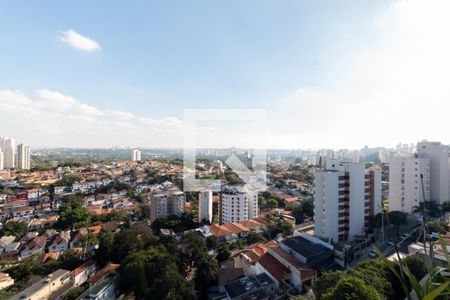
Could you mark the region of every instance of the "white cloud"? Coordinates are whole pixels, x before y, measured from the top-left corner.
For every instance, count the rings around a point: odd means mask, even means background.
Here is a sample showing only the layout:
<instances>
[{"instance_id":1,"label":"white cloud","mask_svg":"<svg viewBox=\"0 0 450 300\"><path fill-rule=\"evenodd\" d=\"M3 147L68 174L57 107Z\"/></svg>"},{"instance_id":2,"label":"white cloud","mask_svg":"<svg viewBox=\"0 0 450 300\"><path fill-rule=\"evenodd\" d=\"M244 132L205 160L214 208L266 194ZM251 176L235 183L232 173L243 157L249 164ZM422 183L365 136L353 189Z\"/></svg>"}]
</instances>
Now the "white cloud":
<instances>
[{"instance_id":1,"label":"white cloud","mask_svg":"<svg viewBox=\"0 0 450 300\"><path fill-rule=\"evenodd\" d=\"M434 140L450 143L449 129L450 90L448 86L450 74L450 20L446 15L450 8L450 2L443 0L430 1L410 0L393 2L389 9L372 22L377 35L365 49L354 54L347 63L347 67L334 76L334 81L326 87L317 90L304 88L293 92L276 102L273 114L273 144L294 147L361 147L365 145L376 146L393 146L399 142L416 142L423 139Z\"/></svg>"},{"instance_id":2,"label":"white cloud","mask_svg":"<svg viewBox=\"0 0 450 300\"><path fill-rule=\"evenodd\" d=\"M180 120L172 117L157 119L136 116L130 112L111 110L104 110L84 103L60 92L42 89L35 91L36 97L28 97L19 91L0 90L0 121L1 135L13 136L19 140L35 146L99 147L123 146L128 145L146 146L177 147L181 146L182 133L184 128Z\"/></svg>"},{"instance_id":3,"label":"white cloud","mask_svg":"<svg viewBox=\"0 0 450 300\"><path fill-rule=\"evenodd\" d=\"M101 48L100 44L96 41L92 39L82 35L78 33L74 30L72 29L68 29L70 30L61 31L61 35L59 36L60 40L74 48L79 50L88 52L95 51L99 51L102 49Z\"/></svg>"}]
</instances>

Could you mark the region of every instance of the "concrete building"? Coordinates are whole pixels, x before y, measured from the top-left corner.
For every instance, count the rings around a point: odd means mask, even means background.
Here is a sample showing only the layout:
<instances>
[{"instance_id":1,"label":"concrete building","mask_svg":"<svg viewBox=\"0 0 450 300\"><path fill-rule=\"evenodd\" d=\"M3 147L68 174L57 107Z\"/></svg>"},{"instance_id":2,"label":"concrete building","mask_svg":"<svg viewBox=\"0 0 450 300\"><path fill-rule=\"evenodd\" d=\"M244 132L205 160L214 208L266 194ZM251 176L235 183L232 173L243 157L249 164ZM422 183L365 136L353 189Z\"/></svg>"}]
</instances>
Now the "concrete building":
<instances>
[{"instance_id":1,"label":"concrete building","mask_svg":"<svg viewBox=\"0 0 450 300\"><path fill-rule=\"evenodd\" d=\"M220 223L224 224L232 222L238 223L247 220L257 218L259 214L258 205L258 195L257 191L242 188L235 187L224 190L221 195L221 199L219 207L220 215Z\"/></svg>"},{"instance_id":2,"label":"concrete building","mask_svg":"<svg viewBox=\"0 0 450 300\"><path fill-rule=\"evenodd\" d=\"M0 147L0 170L3 170L4 168L4 155Z\"/></svg>"},{"instance_id":3,"label":"concrete building","mask_svg":"<svg viewBox=\"0 0 450 300\"><path fill-rule=\"evenodd\" d=\"M178 190L170 190L151 195L150 202L150 221L153 222L158 218L162 216L169 215L180 215L184 212L185 200L185 194Z\"/></svg>"},{"instance_id":4,"label":"concrete building","mask_svg":"<svg viewBox=\"0 0 450 300\"><path fill-rule=\"evenodd\" d=\"M141 151L136 149L134 151L133 149L132 156L132 160L135 161L140 161L141 159Z\"/></svg>"},{"instance_id":5,"label":"concrete building","mask_svg":"<svg viewBox=\"0 0 450 300\"><path fill-rule=\"evenodd\" d=\"M389 209L392 211L401 211L407 213L411 213L414 207L419 205L420 202L426 201L430 201L430 159L426 158L419 158L415 155L411 155L408 157L394 157L390 159L389 168ZM422 191L421 175L423 175L423 184L424 190Z\"/></svg>"},{"instance_id":6,"label":"concrete building","mask_svg":"<svg viewBox=\"0 0 450 300\"><path fill-rule=\"evenodd\" d=\"M13 139L6 137L0 137L0 149L3 153L3 164L5 169L14 168L15 166L15 144L14 139Z\"/></svg>"},{"instance_id":7,"label":"concrete building","mask_svg":"<svg viewBox=\"0 0 450 300\"><path fill-rule=\"evenodd\" d=\"M450 165L449 154L450 149L448 145L443 145L439 142L429 142L425 141L417 143L417 158L425 158L430 160L430 200L442 204L450 199L450 186L449 182L450 178L449 173L450 170L449 165Z\"/></svg>"},{"instance_id":8,"label":"concrete building","mask_svg":"<svg viewBox=\"0 0 450 300\"><path fill-rule=\"evenodd\" d=\"M213 214L213 210L212 191L210 190L199 191L199 221L205 220L211 223L212 222Z\"/></svg>"},{"instance_id":9,"label":"concrete building","mask_svg":"<svg viewBox=\"0 0 450 300\"><path fill-rule=\"evenodd\" d=\"M377 169L366 169L365 164L361 163L357 164L335 160L327 160L327 165L325 169L317 169L315 175L315 192L314 225L315 235L320 238L328 239L332 242L351 241L357 235L364 235L368 227L369 223L370 217L376 214L380 211L381 201L381 170Z\"/></svg>"},{"instance_id":10,"label":"concrete building","mask_svg":"<svg viewBox=\"0 0 450 300\"><path fill-rule=\"evenodd\" d=\"M24 144L19 144L17 147L17 168L20 169L25 170L29 170L31 165L31 158L30 147Z\"/></svg>"},{"instance_id":11,"label":"concrete building","mask_svg":"<svg viewBox=\"0 0 450 300\"><path fill-rule=\"evenodd\" d=\"M72 285L70 278L70 272L62 269L58 269L58 270L43 278L34 284L27 288L10 298L10 300L18 300L22 299L33 300L40 300L49 299L56 292L61 289L69 289Z\"/></svg>"}]
</instances>

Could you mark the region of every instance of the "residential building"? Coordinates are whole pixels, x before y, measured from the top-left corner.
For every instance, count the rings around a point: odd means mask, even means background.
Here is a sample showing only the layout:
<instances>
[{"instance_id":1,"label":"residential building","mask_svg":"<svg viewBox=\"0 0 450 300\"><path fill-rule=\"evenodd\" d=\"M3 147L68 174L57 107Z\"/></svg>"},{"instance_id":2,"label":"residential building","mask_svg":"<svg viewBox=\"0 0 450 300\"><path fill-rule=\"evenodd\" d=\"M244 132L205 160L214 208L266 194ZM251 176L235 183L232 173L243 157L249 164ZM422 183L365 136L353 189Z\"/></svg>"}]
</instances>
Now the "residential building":
<instances>
[{"instance_id":1,"label":"residential building","mask_svg":"<svg viewBox=\"0 0 450 300\"><path fill-rule=\"evenodd\" d=\"M52 294L65 287L69 287L71 285L69 271L62 269L58 269L58 270L43 278L34 284L27 288L10 298L10 300L19 300L23 299L30 300L40 300L49 299L52 295Z\"/></svg>"},{"instance_id":2,"label":"residential building","mask_svg":"<svg viewBox=\"0 0 450 300\"><path fill-rule=\"evenodd\" d=\"M150 221L152 222L158 218L162 216L169 215L180 215L184 212L185 200L185 196L183 192L176 189L165 191L155 194L151 194L150 199Z\"/></svg>"},{"instance_id":3,"label":"residential building","mask_svg":"<svg viewBox=\"0 0 450 300\"><path fill-rule=\"evenodd\" d=\"M450 162L449 155L450 147L446 145L443 145L439 142L432 142L425 141L417 143L417 157L431 160L430 161L430 200L442 204L450 199L450 186L449 182L450 178L450 166L449 168Z\"/></svg>"},{"instance_id":4,"label":"residential building","mask_svg":"<svg viewBox=\"0 0 450 300\"><path fill-rule=\"evenodd\" d=\"M14 139L13 139L6 137L0 137L0 149L3 153L3 164L5 169L14 168L15 166L15 144Z\"/></svg>"},{"instance_id":5,"label":"residential building","mask_svg":"<svg viewBox=\"0 0 450 300\"><path fill-rule=\"evenodd\" d=\"M413 154L408 157L394 157L390 159L389 166L389 209L392 211L401 211L407 213L411 213L414 207L419 205L420 202L426 201L430 200L430 158L419 158ZM422 187L422 181L423 183L423 190Z\"/></svg>"},{"instance_id":6,"label":"residential building","mask_svg":"<svg viewBox=\"0 0 450 300\"><path fill-rule=\"evenodd\" d=\"M226 293L226 299L234 300L255 299L275 299L282 298L282 294L280 290L276 287L276 282L270 278L267 274L263 273L258 275L245 277L232 281L224 285Z\"/></svg>"},{"instance_id":7,"label":"residential building","mask_svg":"<svg viewBox=\"0 0 450 300\"><path fill-rule=\"evenodd\" d=\"M199 192L199 221L207 220L210 224L212 222L213 214L213 202L212 191L210 190L204 190Z\"/></svg>"},{"instance_id":8,"label":"residential building","mask_svg":"<svg viewBox=\"0 0 450 300\"><path fill-rule=\"evenodd\" d=\"M6 273L0 273L0 290L8 287L14 284L14 279L12 279L10 275Z\"/></svg>"},{"instance_id":9,"label":"residential building","mask_svg":"<svg viewBox=\"0 0 450 300\"><path fill-rule=\"evenodd\" d=\"M351 241L356 235L364 235L368 227L370 218L375 215L380 211L381 201L381 170L373 168L365 168L365 163L353 163L329 159L325 169L317 169L315 173L315 179L314 183L315 189L314 199L315 203L314 214L314 228L316 236L323 239L327 239L331 242Z\"/></svg>"},{"instance_id":10,"label":"residential building","mask_svg":"<svg viewBox=\"0 0 450 300\"><path fill-rule=\"evenodd\" d=\"M81 285L87 281L97 270L97 266L96 261L91 259L84 263L83 264L72 271L70 273L71 278L73 282L73 286L76 287Z\"/></svg>"},{"instance_id":11,"label":"residential building","mask_svg":"<svg viewBox=\"0 0 450 300\"><path fill-rule=\"evenodd\" d=\"M2 151L2 149L0 146L0 170L3 170L4 168L4 155Z\"/></svg>"},{"instance_id":12,"label":"residential building","mask_svg":"<svg viewBox=\"0 0 450 300\"><path fill-rule=\"evenodd\" d=\"M132 160L135 161L140 161L141 159L141 151L136 149L134 149L132 153Z\"/></svg>"},{"instance_id":13,"label":"residential building","mask_svg":"<svg viewBox=\"0 0 450 300\"><path fill-rule=\"evenodd\" d=\"M30 168L31 158L30 147L24 144L19 144L17 147L17 167L18 169L29 170Z\"/></svg>"},{"instance_id":14,"label":"residential building","mask_svg":"<svg viewBox=\"0 0 450 300\"><path fill-rule=\"evenodd\" d=\"M253 219L258 217L258 195L257 191L252 190L248 189L235 187L232 187L225 190L221 193L221 199L219 207L220 213L220 223L224 224L233 222L238 223L246 220Z\"/></svg>"}]
</instances>

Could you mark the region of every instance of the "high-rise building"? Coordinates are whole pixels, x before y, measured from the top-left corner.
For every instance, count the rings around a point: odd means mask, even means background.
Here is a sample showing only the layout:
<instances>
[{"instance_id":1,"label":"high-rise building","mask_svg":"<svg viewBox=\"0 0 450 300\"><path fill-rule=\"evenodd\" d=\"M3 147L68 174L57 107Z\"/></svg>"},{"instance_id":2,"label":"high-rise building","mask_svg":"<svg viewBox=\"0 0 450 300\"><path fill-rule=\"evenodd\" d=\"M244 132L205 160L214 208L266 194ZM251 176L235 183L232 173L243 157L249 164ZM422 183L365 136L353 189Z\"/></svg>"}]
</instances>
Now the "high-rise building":
<instances>
[{"instance_id":1,"label":"high-rise building","mask_svg":"<svg viewBox=\"0 0 450 300\"><path fill-rule=\"evenodd\" d=\"M153 222L158 218L162 216L169 215L180 215L184 212L185 200L185 195L183 192L176 189L172 189L174 190L164 191L160 193L152 194L150 198L150 221Z\"/></svg>"},{"instance_id":2,"label":"high-rise building","mask_svg":"<svg viewBox=\"0 0 450 300\"><path fill-rule=\"evenodd\" d=\"M199 221L201 221L205 220L211 223L212 222L213 214L213 202L212 191L210 190L204 190L199 192Z\"/></svg>"},{"instance_id":3,"label":"high-rise building","mask_svg":"<svg viewBox=\"0 0 450 300\"><path fill-rule=\"evenodd\" d=\"M0 148L0 170L3 170L4 168L4 158L2 150Z\"/></svg>"},{"instance_id":4,"label":"high-rise building","mask_svg":"<svg viewBox=\"0 0 450 300\"><path fill-rule=\"evenodd\" d=\"M450 178L450 171L449 164L450 166L449 153L450 149L448 145L443 145L439 142L430 142L425 141L417 143L417 158L425 158L430 160L430 200L441 204L450 199L450 186L449 182Z\"/></svg>"},{"instance_id":5,"label":"high-rise building","mask_svg":"<svg viewBox=\"0 0 450 300\"><path fill-rule=\"evenodd\" d=\"M419 205L420 202L426 201L430 201L430 159L426 158L419 158L413 154L409 156L391 158L389 164L389 209L392 211L400 211L408 213L412 212L414 207ZM422 188L422 180L423 182L423 191Z\"/></svg>"},{"instance_id":6,"label":"high-rise building","mask_svg":"<svg viewBox=\"0 0 450 300\"><path fill-rule=\"evenodd\" d=\"M327 239L333 242L350 241L357 235L364 235L369 227L370 218L381 210L381 170L373 168L366 169L364 163L353 163L334 160L327 160L327 164L325 169L317 169L315 175L315 190L314 227L315 235L320 238Z\"/></svg>"},{"instance_id":7,"label":"high-rise building","mask_svg":"<svg viewBox=\"0 0 450 300\"><path fill-rule=\"evenodd\" d=\"M6 137L0 137L0 150L3 152L4 168L8 169L10 168L14 168L15 166L15 144L14 139L13 139Z\"/></svg>"},{"instance_id":8,"label":"high-rise building","mask_svg":"<svg viewBox=\"0 0 450 300\"><path fill-rule=\"evenodd\" d=\"M30 147L24 144L19 144L17 147L17 167L18 169L29 170L30 168L31 158Z\"/></svg>"},{"instance_id":9,"label":"high-rise building","mask_svg":"<svg viewBox=\"0 0 450 300\"><path fill-rule=\"evenodd\" d=\"M132 153L132 160L135 161L140 161L141 159L141 151L136 149L134 149Z\"/></svg>"},{"instance_id":10,"label":"high-rise building","mask_svg":"<svg viewBox=\"0 0 450 300\"><path fill-rule=\"evenodd\" d=\"M249 189L234 187L229 188L222 192L221 199L219 207L220 215L220 223L224 224L232 222L239 222L251 219L258 217L258 195L257 191Z\"/></svg>"}]
</instances>

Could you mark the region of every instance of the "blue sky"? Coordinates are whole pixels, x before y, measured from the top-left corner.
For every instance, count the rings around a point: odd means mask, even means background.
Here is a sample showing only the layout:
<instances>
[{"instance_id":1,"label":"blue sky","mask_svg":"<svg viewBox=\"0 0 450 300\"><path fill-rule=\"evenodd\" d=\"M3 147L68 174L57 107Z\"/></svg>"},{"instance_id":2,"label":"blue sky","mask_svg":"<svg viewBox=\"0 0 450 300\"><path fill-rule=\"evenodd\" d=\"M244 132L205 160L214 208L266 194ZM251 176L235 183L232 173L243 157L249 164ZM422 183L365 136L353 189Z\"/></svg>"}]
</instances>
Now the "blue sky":
<instances>
[{"instance_id":1,"label":"blue sky","mask_svg":"<svg viewBox=\"0 0 450 300\"><path fill-rule=\"evenodd\" d=\"M292 110L288 99L302 91L323 94L334 93L338 86L352 87L355 82L342 80L353 76L355 59L365 55L368 50L382 48L391 43L394 48L398 46L390 39L380 42L380 36L386 36L386 32L378 26L377 20L387 15L387 22L391 22L392 1L366 1L106 1L12 1L0 4L0 90L18 93L31 101L39 101L35 91L51 91L68 97L79 104L85 104L101 111L124 112L157 122L180 122L185 108L267 108L270 118L277 116L279 123L287 123L286 127L277 129L286 132L295 125L295 116L284 122L283 114ZM176 146L176 135L156 134L147 140L140 139L138 135L128 138L126 129L115 135L104 133L104 142L97 136L90 136L90 130L100 130L95 123L74 133L69 141L62 132L52 132L54 139L45 141L45 128L52 128L56 124L67 125L61 114L66 113L74 117L70 108L56 116L41 116L45 118L55 118L52 123L32 132L15 126L14 115L4 106L4 122L0 121L0 132L30 144L40 146L109 146L113 145ZM332 146L326 128L316 138L305 137L302 144L302 134L289 133L284 141L274 141L268 146L309 147ZM96 42L100 50L82 51L61 40L61 36L69 29ZM113 120L109 114L93 121L122 123L123 127L130 125L129 130L138 125L128 120ZM362 146L371 140L362 138L356 141L339 143L336 147ZM377 139L373 142L386 143L400 140L403 136L392 136L389 140ZM299 118L306 112L311 115L311 106L304 106ZM326 96L316 103L326 103ZM338 99L344 95L339 94L331 99ZM164 123L156 131L164 130ZM291 143L294 138L300 142ZM284 105L286 112L280 110Z\"/></svg>"}]
</instances>

